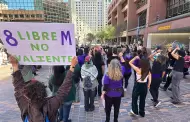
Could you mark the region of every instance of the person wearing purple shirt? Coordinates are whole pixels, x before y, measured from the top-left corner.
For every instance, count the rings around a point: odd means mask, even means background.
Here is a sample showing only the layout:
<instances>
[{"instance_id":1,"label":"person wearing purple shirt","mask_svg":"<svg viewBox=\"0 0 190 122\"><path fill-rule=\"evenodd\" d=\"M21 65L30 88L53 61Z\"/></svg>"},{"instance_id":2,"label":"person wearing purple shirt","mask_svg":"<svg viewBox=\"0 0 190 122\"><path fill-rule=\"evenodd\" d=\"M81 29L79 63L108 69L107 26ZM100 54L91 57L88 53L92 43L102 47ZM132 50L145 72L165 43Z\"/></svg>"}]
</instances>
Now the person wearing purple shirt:
<instances>
[{"instance_id":1,"label":"person wearing purple shirt","mask_svg":"<svg viewBox=\"0 0 190 122\"><path fill-rule=\"evenodd\" d=\"M128 85L128 81L132 73L131 66L130 67L129 62L132 58L131 54L129 53L124 56L124 61L126 61L121 64L124 66L124 74L125 84L124 88L125 86L125 92L126 90Z\"/></svg>"},{"instance_id":2,"label":"person wearing purple shirt","mask_svg":"<svg viewBox=\"0 0 190 122\"><path fill-rule=\"evenodd\" d=\"M162 102L158 101L159 92L159 88L165 74L166 67L165 63L166 65L166 57L162 55L158 55L158 56L155 60L153 57L157 54L161 52L161 50L157 50L157 51L150 55L149 58L153 63L151 72L152 76L152 82L149 90L153 99L150 99L153 101L154 107L158 107L161 103Z\"/></svg>"},{"instance_id":3,"label":"person wearing purple shirt","mask_svg":"<svg viewBox=\"0 0 190 122\"><path fill-rule=\"evenodd\" d=\"M112 104L114 107L114 122L118 122L118 118L119 112L121 101L122 94L124 93L122 85L123 79L124 67L122 67L119 60L115 59L112 59L108 67L108 71L107 74L105 74L103 82L104 87L103 90L101 97L103 99L105 99L105 106L106 118L106 122L110 122L110 116Z\"/></svg>"}]
</instances>

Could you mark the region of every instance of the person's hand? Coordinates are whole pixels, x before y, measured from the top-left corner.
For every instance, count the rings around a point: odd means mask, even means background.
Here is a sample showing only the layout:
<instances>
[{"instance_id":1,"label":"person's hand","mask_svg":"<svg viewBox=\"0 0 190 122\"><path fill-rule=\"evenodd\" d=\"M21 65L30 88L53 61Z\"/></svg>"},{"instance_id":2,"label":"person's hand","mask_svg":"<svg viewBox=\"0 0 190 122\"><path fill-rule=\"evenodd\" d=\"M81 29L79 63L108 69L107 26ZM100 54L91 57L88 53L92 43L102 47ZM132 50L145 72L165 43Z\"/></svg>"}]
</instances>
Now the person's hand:
<instances>
[{"instance_id":1,"label":"person's hand","mask_svg":"<svg viewBox=\"0 0 190 122\"><path fill-rule=\"evenodd\" d=\"M123 54L124 53L120 52L119 55L120 59L123 55Z\"/></svg>"},{"instance_id":2,"label":"person's hand","mask_svg":"<svg viewBox=\"0 0 190 122\"><path fill-rule=\"evenodd\" d=\"M161 53L162 49L161 51L160 49L155 52L160 53Z\"/></svg>"},{"instance_id":3,"label":"person's hand","mask_svg":"<svg viewBox=\"0 0 190 122\"><path fill-rule=\"evenodd\" d=\"M78 64L78 60L76 56L74 57L73 58L71 62L71 66L74 67Z\"/></svg>"},{"instance_id":4,"label":"person's hand","mask_svg":"<svg viewBox=\"0 0 190 122\"><path fill-rule=\"evenodd\" d=\"M148 85L148 89L150 89L150 85Z\"/></svg>"},{"instance_id":5,"label":"person's hand","mask_svg":"<svg viewBox=\"0 0 190 122\"><path fill-rule=\"evenodd\" d=\"M140 57L139 56L135 56L136 59L140 59Z\"/></svg>"},{"instance_id":6,"label":"person's hand","mask_svg":"<svg viewBox=\"0 0 190 122\"><path fill-rule=\"evenodd\" d=\"M180 50L180 49L178 45L176 49L179 50Z\"/></svg>"},{"instance_id":7,"label":"person's hand","mask_svg":"<svg viewBox=\"0 0 190 122\"><path fill-rule=\"evenodd\" d=\"M12 65L14 67L18 67L18 61L15 56L10 55L9 57L9 61Z\"/></svg>"}]
</instances>

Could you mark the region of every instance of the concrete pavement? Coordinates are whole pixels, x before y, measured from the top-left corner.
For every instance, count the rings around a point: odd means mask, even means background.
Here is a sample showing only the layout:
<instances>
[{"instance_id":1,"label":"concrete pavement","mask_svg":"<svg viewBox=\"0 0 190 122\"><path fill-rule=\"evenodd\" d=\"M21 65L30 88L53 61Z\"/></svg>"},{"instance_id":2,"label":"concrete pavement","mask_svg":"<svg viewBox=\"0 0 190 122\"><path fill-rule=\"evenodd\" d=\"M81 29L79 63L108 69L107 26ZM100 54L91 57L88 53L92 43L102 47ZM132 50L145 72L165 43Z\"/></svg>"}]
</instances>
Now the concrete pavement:
<instances>
[{"instance_id":1,"label":"concrete pavement","mask_svg":"<svg viewBox=\"0 0 190 122\"><path fill-rule=\"evenodd\" d=\"M170 99L171 93L170 91L164 92L165 91L160 91L160 97L159 97L162 102L162 104L157 109L153 107L150 94L147 95L146 104L146 114L145 118L137 117L135 118L128 115L129 110L130 112L131 106L131 93L134 82L133 77L131 77L129 82L129 86L125 94L125 98L122 98L122 103L120 109L119 122L190 122L190 79L184 80L183 78L181 81L181 86L180 84L182 100L186 104L184 105L177 106L170 103ZM7 78L9 79L4 80L0 80L0 122L21 122L20 116L20 112L15 100L14 95L11 77ZM96 107L94 112L85 112L84 109L83 94L81 90L81 101L82 102L73 104L71 112L70 117L72 120L72 122L104 122L105 120L105 115L101 100L99 100L95 101L95 105ZM48 78L47 76L50 74L49 69L49 67L43 67L38 74L40 74L35 78L47 84ZM111 118L113 118L113 110L112 113Z\"/></svg>"}]
</instances>

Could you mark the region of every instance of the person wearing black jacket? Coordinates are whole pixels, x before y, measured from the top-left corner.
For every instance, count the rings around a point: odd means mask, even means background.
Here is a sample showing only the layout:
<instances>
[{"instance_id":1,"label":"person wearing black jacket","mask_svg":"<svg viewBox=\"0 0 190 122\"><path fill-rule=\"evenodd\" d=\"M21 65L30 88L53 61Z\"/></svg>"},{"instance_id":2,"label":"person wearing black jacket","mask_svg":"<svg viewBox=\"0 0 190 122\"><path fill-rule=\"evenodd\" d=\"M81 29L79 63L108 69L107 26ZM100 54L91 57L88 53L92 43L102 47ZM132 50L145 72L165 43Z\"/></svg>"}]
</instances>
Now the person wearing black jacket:
<instances>
[{"instance_id":1,"label":"person wearing black jacket","mask_svg":"<svg viewBox=\"0 0 190 122\"><path fill-rule=\"evenodd\" d=\"M166 82L164 86L163 87L159 87L163 90L166 91L170 85L172 80L172 71L174 64L176 60L177 59L173 58L172 54L171 56L172 50L172 49L170 46L167 51L168 51L168 60L166 64L167 64L166 68L167 67L165 76L166 78L165 77L166 81Z\"/></svg>"}]
</instances>

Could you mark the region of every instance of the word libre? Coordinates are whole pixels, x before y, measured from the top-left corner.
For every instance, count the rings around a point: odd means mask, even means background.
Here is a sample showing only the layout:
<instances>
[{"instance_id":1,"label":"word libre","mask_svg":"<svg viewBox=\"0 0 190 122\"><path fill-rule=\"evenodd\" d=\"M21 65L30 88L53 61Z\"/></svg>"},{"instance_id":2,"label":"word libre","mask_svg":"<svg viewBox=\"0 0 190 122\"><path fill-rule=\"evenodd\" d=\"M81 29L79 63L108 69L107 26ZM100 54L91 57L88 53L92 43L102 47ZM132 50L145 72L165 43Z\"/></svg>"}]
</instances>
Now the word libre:
<instances>
[{"instance_id":1,"label":"word libre","mask_svg":"<svg viewBox=\"0 0 190 122\"><path fill-rule=\"evenodd\" d=\"M17 31L17 34L20 40L44 40L42 41L49 40L56 41L57 39L57 33L55 32L49 32L51 33L46 32L42 32L40 33L36 31L29 32L27 31L25 32L25 36L19 31ZM12 33L8 30L4 30L4 35L5 33L7 43L12 46L16 46L18 45L18 41L13 37ZM71 34L70 36L70 31L67 31L66 33L63 31L61 31L61 44L64 45L65 43L65 41L69 40L69 45L72 45ZM12 44L10 41L11 39L13 42Z\"/></svg>"}]
</instances>

